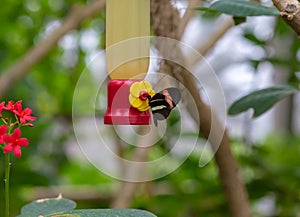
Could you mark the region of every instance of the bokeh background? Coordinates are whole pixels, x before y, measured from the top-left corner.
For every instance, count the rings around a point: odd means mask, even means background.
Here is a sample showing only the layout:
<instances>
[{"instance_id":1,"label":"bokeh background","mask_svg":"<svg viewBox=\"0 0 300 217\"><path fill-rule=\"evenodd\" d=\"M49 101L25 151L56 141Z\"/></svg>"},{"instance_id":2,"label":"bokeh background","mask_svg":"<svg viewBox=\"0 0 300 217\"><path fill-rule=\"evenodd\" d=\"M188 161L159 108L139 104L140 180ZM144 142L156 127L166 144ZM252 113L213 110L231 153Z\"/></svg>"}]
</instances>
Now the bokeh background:
<instances>
[{"instance_id":1,"label":"bokeh background","mask_svg":"<svg viewBox=\"0 0 300 217\"><path fill-rule=\"evenodd\" d=\"M72 122L72 106L74 89L82 72L87 71L94 79L86 83L86 91L82 91L81 102L89 105L89 90L108 75L105 66L105 6L95 16L85 19L79 27L70 31L59 39L58 43L19 80L12 83L7 91L1 91L2 100L23 100L24 105L30 107L37 118L33 128L24 129L23 135L30 140L30 145L22 150L22 158L12 160L11 197L12 216L17 215L24 204L36 199L46 197L55 197L61 192L64 197L77 201L77 208L109 208L121 192L121 182L103 173L93 166L81 151L74 134ZM299 93L282 101L264 115L256 119L251 118L252 111L236 116L227 118L226 126L231 137L231 147L239 163L240 171L248 191L250 203L255 216L297 216L300 212L300 115L300 97ZM238 98L254 90L278 84L295 83L300 77L299 63L300 59L299 40L294 32L279 17L250 17L245 23L228 28L204 57L214 70L220 81L224 91L227 107ZM200 137L196 148L178 169L169 175L140 185L128 203L130 207L146 209L161 217L198 216L229 216L226 206L226 199L221 188L217 169L213 160L203 167L198 166L204 140ZM9 68L13 66L34 47L41 46L41 42L62 26L73 5L78 4L87 5L92 1L78 0L3 0L0 9L1 18L0 23L0 80ZM228 23L229 17L225 15L215 16L202 12L196 12L187 25L182 41L196 49L205 46L214 34ZM181 119L179 112L174 111L168 120L166 135L148 153L151 160L168 153L169 146L176 137ZM99 126L103 124L103 116L106 106L106 91L100 91L94 109L99 115ZM97 145L97 140L89 136L89 121L94 118L93 113L82 111L81 117L85 134ZM132 146L122 143L116 145L118 153L129 160L136 149ZM206 70L201 60L196 60L184 53L199 75ZM171 1L183 16L189 1ZM105 135L114 141L117 136L112 128L105 126ZM0 177L4 180L4 155L1 156ZM3 184L0 190L0 210L4 209ZM186 136L198 138L192 131ZM265 5L273 5L270 1L265 0ZM172 158L165 166L172 165ZM151 69L156 67L155 60Z\"/></svg>"}]
</instances>

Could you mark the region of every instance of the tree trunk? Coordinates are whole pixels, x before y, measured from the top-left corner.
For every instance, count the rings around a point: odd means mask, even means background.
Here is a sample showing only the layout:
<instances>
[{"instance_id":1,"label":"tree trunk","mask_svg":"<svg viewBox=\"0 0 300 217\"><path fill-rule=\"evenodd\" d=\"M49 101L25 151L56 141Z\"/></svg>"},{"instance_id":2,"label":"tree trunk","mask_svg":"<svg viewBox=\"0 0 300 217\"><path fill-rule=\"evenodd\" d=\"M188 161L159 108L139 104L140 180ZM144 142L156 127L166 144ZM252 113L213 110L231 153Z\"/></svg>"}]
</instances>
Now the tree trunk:
<instances>
[{"instance_id":1,"label":"tree trunk","mask_svg":"<svg viewBox=\"0 0 300 217\"><path fill-rule=\"evenodd\" d=\"M212 119L216 120L216 115L212 112L211 108L204 103L201 98L192 74L185 68L171 61L163 60L161 63L161 72L171 75L185 86L193 98L196 103L198 114L195 114L190 111L190 115L197 120L199 116L201 122L200 129L200 133L206 138L207 138L212 146L213 151L216 151L215 160L219 170L220 179L223 186L231 214L232 217L250 217L251 213L248 201L248 196L238 171L237 163L231 152L229 138L226 132L224 134L220 145L214 138L214 136L210 136L211 133L215 133L222 132L221 127L222 129L221 123L217 123L217 129L215 132L211 132L212 123ZM154 32L155 36L161 36L174 39L179 40L178 32L178 27L181 20L178 11L174 8L169 0L151 0L151 14ZM173 51L163 49L164 44L156 44L157 48L164 57L163 53L168 51L168 55L174 55L172 59L179 59L181 63L183 60L183 56L180 50L174 46ZM189 108L189 102L192 100L187 100L187 108Z\"/></svg>"}]
</instances>

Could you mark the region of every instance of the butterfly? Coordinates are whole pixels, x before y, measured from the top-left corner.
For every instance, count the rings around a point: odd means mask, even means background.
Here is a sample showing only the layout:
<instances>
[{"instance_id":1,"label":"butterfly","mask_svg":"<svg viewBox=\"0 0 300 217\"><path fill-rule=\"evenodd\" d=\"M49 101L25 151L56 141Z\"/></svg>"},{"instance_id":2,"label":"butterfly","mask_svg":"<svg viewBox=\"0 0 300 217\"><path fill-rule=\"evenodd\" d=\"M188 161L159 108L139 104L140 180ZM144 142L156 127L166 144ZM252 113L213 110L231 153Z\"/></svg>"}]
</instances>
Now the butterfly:
<instances>
[{"instance_id":1,"label":"butterfly","mask_svg":"<svg viewBox=\"0 0 300 217\"><path fill-rule=\"evenodd\" d=\"M149 95L147 96L149 105L151 109L153 116L153 120L156 127L157 125L157 121L160 120L165 120L169 116L172 109L174 109L179 102L181 98L181 94L178 88L167 88L157 93L152 97Z\"/></svg>"}]
</instances>

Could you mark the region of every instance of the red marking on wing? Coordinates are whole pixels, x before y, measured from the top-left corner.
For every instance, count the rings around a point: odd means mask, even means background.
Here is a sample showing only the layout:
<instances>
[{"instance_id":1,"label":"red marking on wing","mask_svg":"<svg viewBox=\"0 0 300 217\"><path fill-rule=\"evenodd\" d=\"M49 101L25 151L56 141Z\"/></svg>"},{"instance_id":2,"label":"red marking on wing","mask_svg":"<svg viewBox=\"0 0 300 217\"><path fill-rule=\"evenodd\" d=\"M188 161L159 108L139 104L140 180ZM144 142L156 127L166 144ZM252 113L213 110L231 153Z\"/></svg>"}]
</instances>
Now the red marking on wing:
<instances>
[{"instance_id":1,"label":"red marking on wing","mask_svg":"<svg viewBox=\"0 0 300 217\"><path fill-rule=\"evenodd\" d=\"M173 100L171 96L167 90L163 90L162 93L165 97L165 101L169 104L170 108L170 109L174 108Z\"/></svg>"}]
</instances>

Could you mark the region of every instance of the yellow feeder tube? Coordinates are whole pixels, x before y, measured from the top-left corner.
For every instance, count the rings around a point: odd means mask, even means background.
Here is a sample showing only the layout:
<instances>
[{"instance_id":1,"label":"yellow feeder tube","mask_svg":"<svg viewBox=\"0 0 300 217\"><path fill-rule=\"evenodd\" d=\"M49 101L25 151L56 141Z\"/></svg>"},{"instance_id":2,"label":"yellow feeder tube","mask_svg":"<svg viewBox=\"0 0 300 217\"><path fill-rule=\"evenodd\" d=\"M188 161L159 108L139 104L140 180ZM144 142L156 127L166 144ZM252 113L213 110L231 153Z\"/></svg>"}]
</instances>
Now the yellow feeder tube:
<instances>
[{"instance_id":1,"label":"yellow feeder tube","mask_svg":"<svg viewBox=\"0 0 300 217\"><path fill-rule=\"evenodd\" d=\"M150 0L107 0L106 11L106 57L107 69L111 79L143 79L148 71L149 59L150 41L148 37L150 34ZM147 38L140 38L145 36Z\"/></svg>"},{"instance_id":2,"label":"yellow feeder tube","mask_svg":"<svg viewBox=\"0 0 300 217\"><path fill-rule=\"evenodd\" d=\"M106 61L108 73L111 79L108 84L108 101L107 110L104 119L104 124L122 124L139 125L150 124L151 120L151 116L149 110L141 111L131 106L129 101L130 89L132 84L143 79L146 75L149 65L150 41L149 37L150 33L150 0L106 0Z\"/></svg>"}]
</instances>

